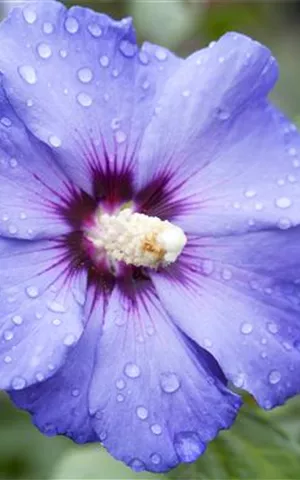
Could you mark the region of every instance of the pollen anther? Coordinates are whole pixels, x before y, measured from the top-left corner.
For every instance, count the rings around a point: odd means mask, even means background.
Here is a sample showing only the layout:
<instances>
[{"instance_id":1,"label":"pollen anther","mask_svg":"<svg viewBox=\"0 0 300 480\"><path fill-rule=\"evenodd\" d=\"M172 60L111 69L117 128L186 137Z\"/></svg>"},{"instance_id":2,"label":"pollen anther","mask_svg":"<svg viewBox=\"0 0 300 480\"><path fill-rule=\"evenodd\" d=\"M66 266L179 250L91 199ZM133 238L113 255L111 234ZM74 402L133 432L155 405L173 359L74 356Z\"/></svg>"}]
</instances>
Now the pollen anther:
<instances>
[{"instance_id":1,"label":"pollen anther","mask_svg":"<svg viewBox=\"0 0 300 480\"><path fill-rule=\"evenodd\" d=\"M187 239L182 229L168 221L163 221L157 217L153 217L138 213L126 208L114 215L110 215L99 211L96 215L96 224L94 228L88 232L88 237L93 243L95 247L101 251L105 251L110 260L119 261L139 267L143 267L156 268L160 266L166 266L171 263L175 262L185 246Z\"/></svg>"}]
</instances>

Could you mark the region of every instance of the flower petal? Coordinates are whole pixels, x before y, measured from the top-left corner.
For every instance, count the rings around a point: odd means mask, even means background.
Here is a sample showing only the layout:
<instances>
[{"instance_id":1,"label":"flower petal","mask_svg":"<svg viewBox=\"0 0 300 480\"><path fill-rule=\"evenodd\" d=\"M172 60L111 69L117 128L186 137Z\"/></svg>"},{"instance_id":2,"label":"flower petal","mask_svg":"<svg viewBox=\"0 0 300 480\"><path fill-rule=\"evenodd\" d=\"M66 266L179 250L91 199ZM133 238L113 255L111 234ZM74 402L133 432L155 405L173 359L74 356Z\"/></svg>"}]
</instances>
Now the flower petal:
<instances>
[{"instance_id":1,"label":"flower petal","mask_svg":"<svg viewBox=\"0 0 300 480\"><path fill-rule=\"evenodd\" d=\"M58 247L55 242L49 241L32 242L0 238L0 273L1 281L0 302L1 306L0 325L0 362L1 368L0 389L22 389L29 385L43 380L49 377L60 367L70 347L75 344L82 332L82 300L85 290L85 272L71 272L64 259L64 253Z\"/></svg>"},{"instance_id":2,"label":"flower petal","mask_svg":"<svg viewBox=\"0 0 300 480\"><path fill-rule=\"evenodd\" d=\"M7 94L19 116L33 133L57 151L59 162L78 185L90 192L92 188L92 175L95 170L102 171L117 166L119 172L125 172L133 157L142 133L152 114L153 109L152 102L167 78L178 66L179 60L170 53L146 45L139 53L130 19L114 21L105 15L101 15L80 7L74 7L68 10L58 1L31 3L23 8L15 8L0 29L1 52L0 57L0 68L5 78L4 83Z\"/></svg>"},{"instance_id":3,"label":"flower petal","mask_svg":"<svg viewBox=\"0 0 300 480\"><path fill-rule=\"evenodd\" d=\"M137 289L132 297L125 295L123 290L116 287L109 302L90 389L90 410L94 417L94 427L100 439L113 456L125 462L135 470L166 471L181 462L191 462L204 452L206 443L213 439L220 429L229 427L233 421L240 404L239 398L229 392L222 382L223 376L219 368L209 355L189 343L173 325L156 297L152 288L145 286Z\"/></svg>"},{"instance_id":4,"label":"flower petal","mask_svg":"<svg viewBox=\"0 0 300 480\"><path fill-rule=\"evenodd\" d=\"M97 314L90 317L88 321L88 325L77 344L69 353L64 364L52 377L45 381L20 391L10 392L11 397L18 407L29 411L33 416L33 422L43 433L49 436L58 435L64 435L68 436L78 443L84 443L97 440L97 436L93 429L88 407L88 392L94 366L95 354L101 332L101 318L103 307L103 298L98 296L97 307Z\"/></svg>"},{"instance_id":5,"label":"flower petal","mask_svg":"<svg viewBox=\"0 0 300 480\"><path fill-rule=\"evenodd\" d=\"M265 97L274 83L277 72L276 64L266 48L241 35L227 34L212 48L200 52L190 57L167 84L160 103L161 111L148 128L142 146L140 155L143 166L139 173L141 191L139 197L141 208L149 214L171 219L190 234L221 235L276 226L283 228L300 223L300 193L298 181L300 138L295 128L278 111L268 104ZM184 112L184 121L178 121L176 114L180 111ZM159 197L153 190L155 185L159 192Z\"/></svg>"},{"instance_id":6,"label":"flower petal","mask_svg":"<svg viewBox=\"0 0 300 480\"><path fill-rule=\"evenodd\" d=\"M215 357L227 377L237 386L245 389L252 393L263 407L270 408L283 402L287 398L300 392L300 382L296 374L300 366L300 226L286 231L267 231L233 237L189 239L188 244L178 264L163 272L153 274L152 278L160 299L169 313L183 331Z\"/></svg>"},{"instance_id":7,"label":"flower petal","mask_svg":"<svg viewBox=\"0 0 300 480\"><path fill-rule=\"evenodd\" d=\"M27 239L55 236L67 232L70 228L59 213L60 207L64 206L70 198L71 189L68 179L60 170L50 149L41 143L28 132L10 105L0 84L0 180L1 184L0 193L0 235L7 237L15 237Z\"/></svg>"}]
</instances>

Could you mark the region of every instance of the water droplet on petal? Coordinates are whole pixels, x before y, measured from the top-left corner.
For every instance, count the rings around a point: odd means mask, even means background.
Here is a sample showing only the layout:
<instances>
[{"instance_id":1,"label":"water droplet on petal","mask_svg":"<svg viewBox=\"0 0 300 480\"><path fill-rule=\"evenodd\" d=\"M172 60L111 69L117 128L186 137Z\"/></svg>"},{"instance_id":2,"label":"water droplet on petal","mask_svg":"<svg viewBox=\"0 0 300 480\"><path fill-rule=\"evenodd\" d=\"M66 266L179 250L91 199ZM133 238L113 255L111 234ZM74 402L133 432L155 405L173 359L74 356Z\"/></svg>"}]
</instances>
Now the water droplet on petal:
<instances>
[{"instance_id":1,"label":"water droplet on petal","mask_svg":"<svg viewBox=\"0 0 300 480\"><path fill-rule=\"evenodd\" d=\"M155 52L155 57L160 61L164 61L166 60L168 55L166 50L165 50L162 48L157 48Z\"/></svg>"},{"instance_id":2,"label":"water droplet on petal","mask_svg":"<svg viewBox=\"0 0 300 480\"><path fill-rule=\"evenodd\" d=\"M268 378L269 378L269 382L274 385L276 384L280 381L281 377L280 371L274 370L272 371L271 371Z\"/></svg>"},{"instance_id":3,"label":"water droplet on petal","mask_svg":"<svg viewBox=\"0 0 300 480\"><path fill-rule=\"evenodd\" d=\"M205 275L211 275L213 273L214 269L214 262L212 260L206 259L202 261L202 270Z\"/></svg>"},{"instance_id":4,"label":"water droplet on petal","mask_svg":"<svg viewBox=\"0 0 300 480\"><path fill-rule=\"evenodd\" d=\"M4 357L4 361L7 365L8 364L12 362L12 357L7 355L7 356Z\"/></svg>"},{"instance_id":5,"label":"water droplet on petal","mask_svg":"<svg viewBox=\"0 0 300 480\"><path fill-rule=\"evenodd\" d=\"M159 454L155 453L153 453L150 457L151 460L153 464L158 465L161 461L161 456Z\"/></svg>"},{"instance_id":6,"label":"water droplet on petal","mask_svg":"<svg viewBox=\"0 0 300 480\"><path fill-rule=\"evenodd\" d=\"M228 269L225 268L222 272L222 278L225 280L230 280L232 277L232 272Z\"/></svg>"},{"instance_id":7,"label":"water droplet on petal","mask_svg":"<svg viewBox=\"0 0 300 480\"><path fill-rule=\"evenodd\" d=\"M151 424L150 430L151 428L152 433L156 435L160 435L162 432L162 427L158 424L157 423L152 425Z\"/></svg>"},{"instance_id":8,"label":"water droplet on petal","mask_svg":"<svg viewBox=\"0 0 300 480\"><path fill-rule=\"evenodd\" d=\"M80 393L80 390L75 388L76 389L73 389L71 393L73 397L78 397Z\"/></svg>"},{"instance_id":9,"label":"water droplet on petal","mask_svg":"<svg viewBox=\"0 0 300 480\"><path fill-rule=\"evenodd\" d=\"M116 141L119 144L124 143L126 141L127 137L127 136L124 131L118 130L115 135Z\"/></svg>"},{"instance_id":10,"label":"water droplet on petal","mask_svg":"<svg viewBox=\"0 0 300 480\"><path fill-rule=\"evenodd\" d=\"M5 127L9 127L13 124L12 123L10 119L6 117L2 117L1 120L1 124L5 126Z\"/></svg>"},{"instance_id":11,"label":"water droplet on petal","mask_svg":"<svg viewBox=\"0 0 300 480\"><path fill-rule=\"evenodd\" d=\"M52 321L53 325L57 326L61 325L61 320L57 318Z\"/></svg>"},{"instance_id":12,"label":"water droplet on petal","mask_svg":"<svg viewBox=\"0 0 300 480\"><path fill-rule=\"evenodd\" d=\"M8 227L8 231L11 235L15 235L16 234L18 230L16 226L12 224L11 223Z\"/></svg>"},{"instance_id":13,"label":"water droplet on petal","mask_svg":"<svg viewBox=\"0 0 300 480\"><path fill-rule=\"evenodd\" d=\"M144 420L148 418L148 411L145 407L141 406L139 406L138 408L137 406L136 413L139 419Z\"/></svg>"},{"instance_id":14,"label":"water droplet on petal","mask_svg":"<svg viewBox=\"0 0 300 480\"><path fill-rule=\"evenodd\" d=\"M270 333L274 334L278 333L279 330L278 325L272 322L271 322L267 324L267 329L268 329Z\"/></svg>"},{"instance_id":15,"label":"water droplet on petal","mask_svg":"<svg viewBox=\"0 0 300 480\"><path fill-rule=\"evenodd\" d=\"M35 84L37 81L37 77L35 69L32 66L28 65L23 65L18 68L18 71L22 79L31 85Z\"/></svg>"},{"instance_id":16,"label":"water droplet on petal","mask_svg":"<svg viewBox=\"0 0 300 480\"><path fill-rule=\"evenodd\" d=\"M122 403L123 402L125 398L123 394L118 394L117 397L117 402Z\"/></svg>"},{"instance_id":17,"label":"water droplet on petal","mask_svg":"<svg viewBox=\"0 0 300 480\"><path fill-rule=\"evenodd\" d=\"M104 56L101 56L99 61L101 66L105 68L108 67L110 62L109 63L109 59L106 55L102 55Z\"/></svg>"},{"instance_id":18,"label":"water droplet on petal","mask_svg":"<svg viewBox=\"0 0 300 480\"><path fill-rule=\"evenodd\" d=\"M33 105L33 100L32 99L28 99L26 103L28 107L32 107Z\"/></svg>"},{"instance_id":19,"label":"water droplet on petal","mask_svg":"<svg viewBox=\"0 0 300 480\"><path fill-rule=\"evenodd\" d=\"M246 322L241 325L241 332L246 335L251 333L253 330L253 325L249 323Z\"/></svg>"},{"instance_id":20,"label":"water droplet on petal","mask_svg":"<svg viewBox=\"0 0 300 480\"><path fill-rule=\"evenodd\" d=\"M52 54L52 51L49 45L45 43L40 43L37 48L38 53L41 58L46 59L50 58Z\"/></svg>"},{"instance_id":21,"label":"water droplet on petal","mask_svg":"<svg viewBox=\"0 0 300 480\"><path fill-rule=\"evenodd\" d=\"M70 16L70 17L67 18L65 22L65 27L67 31L71 34L74 34L78 32L79 26L78 22L76 18Z\"/></svg>"},{"instance_id":22,"label":"water droplet on petal","mask_svg":"<svg viewBox=\"0 0 300 480\"><path fill-rule=\"evenodd\" d=\"M139 377L141 373L140 369L136 364L132 363L128 363L125 365L124 372L129 378L135 378Z\"/></svg>"},{"instance_id":23,"label":"water droplet on petal","mask_svg":"<svg viewBox=\"0 0 300 480\"><path fill-rule=\"evenodd\" d=\"M160 384L163 391L167 393L173 393L177 391L180 387L180 381L178 377L175 373L167 372L169 373L162 373L160 376Z\"/></svg>"},{"instance_id":24,"label":"water droplet on petal","mask_svg":"<svg viewBox=\"0 0 300 480\"><path fill-rule=\"evenodd\" d=\"M25 8L24 8L23 12L23 16L26 21L28 24L32 24L36 21L37 17L37 15L34 9L30 6Z\"/></svg>"},{"instance_id":25,"label":"water droplet on petal","mask_svg":"<svg viewBox=\"0 0 300 480\"><path fill-rule=\"evenodd\" d=\"M278 222L278 227L283 230L287 230L287 229L291 228L292 224L289 218L280 218Z\"/></svg>"},{"instance_id":26,"label":"water droplet on petal","mask_svg":"<svg viewBox=\"0 0 300 480\"><path fill-rule=\"evenodd\" d=\"M23 319L20 315L16 315L12 317L12 321L14 324L19 326L20 325L23 323Z\"/></svg>"},{"instance_id":27,"label":"water droplet on petal","mask_svg":"<svg viewBox=\"0 0 300 480\"><path fill-rule=\"evenodd\" d=\"M230 117L230 112L224 109L219 108L217 112L217 114L218 118L222 121L225 121L229 119Z\"/></svg>"},{"instance_id":28,"label":"water droplet on petal","mask_svg":"<svg viewBox=\"0 0 300 480\"><path fill-rule=\"evenodd\" d=\"M54 135L51 135L49 138L49 142L53 147L57 148L61 146L61 142L60 138Z\"/></svg>"},{"instance_id":29,"label":"water droplet on petal","mask_svg":"<svg viewBox=\"0 0 300 480\"><path fill-rule=\"evenodd\" d=\"M129 57L129 58L134 56L136 53L138 49L137 45L132 43L127 40L122 40L119 47L120 51L122 52L124 56Z\"/></svg>"},{"instance_id":30,"label":"water droplet on petal","mask_svg":"<svg viewBox=\"0 0 300 480\"><path fill-rule=\"evenodd\" d=\"M111 128L114 130L116 130L120 128L120 126L121 122L119 118L114 118L111 122Z\"/></svg>"},{"instance_id":31,"label":"water droplet on petal","mask_svg":"<svg viewBox=\"0 0 300 480\"><path fill-rule=\"evenodd\" d=\"M202 454L205 449L204 444L200 440L199 435L195 432L182 432L175 435L174 443L174 447L178 456L179 456L180 460L184 462L193 462Z\"/></svg>"},{"instance_id":32,"label":"water droplet on petal","mask_svg":"<svg viewBox=\"0 0 300 480\"><path fill-rule=\"evenodd\" d=\"M50 310L55 313L65 313L66 311L66 307L61 304L57 302L53 301L54 302L49 302L47 305L49 310Z\"/></svg>"},{"instance_id":33,"label":"water droplet on petal","mask_svg":"<svg viewBox=\"0 0 300 480\"><path fill-rule=\"evenodd\" d=\"M53 33L54 29L54 26L49 22L45 22L43 25L43 31L45 34L49 34Z\"/></svg>"},{"instance_id":34,"label":"water droplet on petal","mask_svg":"<svg viewBox=\"0 0 300 480\"><path fill-rule=\"evenodd\" d=\"M107 433L104 431L103 431L99 433L99 438L102 443L107 437Z\"/></svg>"},{"instance_id":35,"label":"water droplet on petal","mask_svg":"<svg viewBox=\"0 0 300 480\"><path fill-rule=\"evenodd\" d=\"M64 345L68 346L72 346L75 342L76 341L76 337L72 334L68 334L64 339Z\"/></svg>"},{"instance_id":36,"label":"water droplet on petal","mask_svg":"<svg viewBox=\"0 0 300 480\"><path fill-rule=\"evenodd\" d=\"M93 101L89 94L82 92L77 95L77 100L80 105L85 107L89 107L91 106Z\"/></svg>"},{"instance_id":37,"label":"water droplet on petal","mask_svg":"<svg viewBox=\"0 0 300 480\"><path fill-rule=\"evenodd\" d=\"M15 390L20 390L26 387L26 383L25 379L20 376L17 376L13 378L12 383L12 388Z\"/></svg>"},{"instance_id":38,"label":"water droplet on petal","mask_svg":"<svg viewBox=\"0 0 300 480\"><path fill-rule=\"evenodd\" d=\"M289 208L292 204L291 200L287 197L281 197L277 199L276 199L275 203L277 207L284 209Z\"/></svg>"},{"instance_id":39,"label":"water droplet on petal","mask_svg":"<svg viewBox=\"0 0 300 480\"><path fill-rule=\"evenodd\" d=\"M93 78L93 73L91 69L86 67L80 69L77 74L79 79L82 83L89 83Z\"/></svg>"},{"instance_id":40,"label":"water droplet on petal","mask_svg":"<svg viewBox=\"0 0 300 480\"><path fill-rule=\"evenodd\" d=\"M42 382L43 381L45 377L44 377L43 373L39 372L35 375L35 377L38 382Z\"/></svg>"},{"instance_id":41,"label":"water droplet on petal","mask_svg":"<svg viewBox=\"0 0 300 480\"><path fill-rule=\"evenodd\" d=\"M65 49L61 49L59 53L61 54L59 55L63 58L66 58L68 54L68 53Z\"/></svg>"},{"instance_id":42,"label":"water droplet on petal","mask_svg":"<svg viewBox=\"0 0 300 480\"><path fill-rule=\"evenodd\" d=\"M142 50L140 51L138 56L140 61L143 65L147 65L149 62L149 58L147 52L146 52Z\"/></svg>"},{"instance_id":43,"label":"water droplet on petal","mask_svg":"<svg viewBox=\"0 0 300 480\"><path fill-rule=\"evenodd\" d=\"M13 339L14 335L12 331L11 330L8 330L4 331L4 332L3 336L6 341L9 341Z\"/></svg>"},{"instance_id":44,"label":"water droplet on petal","mask_svg":"<svg viewBox=\"0 0 300 480\"><path fill-rule=\"evenodd\" d=\"M245 380L245 375L242 373L238 373L232 380L234 385L238 388L239 388L243 387Z\"/></svg>"},{"instance_id":45,"label":"water droplet on petal","mask_svg":"<svg viewBox=\"0 0 300 480\"><path fill-rule=\"evenodd\" d=\"M90 24L87 26L88 30L91 34L93 36L96 38L101 36L102 34L102 30L98 24L94 23Z\"/></svg>"},{"instance_id":46,"label":"water droplet on petal","mask_svg":"<svg viewBox=\"0 0 300 480\"><path fill-rule=\"evenodd\" d=\"M116 386L119 390L123 390L125 388L126 384L124 380L122 379L120 379L116 381Z\"/></svg>"},{"instance_id":47,"label":"water droplet on petal","mask_svg":"<svg viewBox=\"0 0 300 480\"><path fill-rule=\"evenodd\" d=\"M15 158L11 158L9 162L11 167L12 168L16 168L18 166L18 162Z\"/></svg>"},{"instance_id":48,"label":"water droplet on petal","mask_svg":"<svg viewBox=\"0 0 300 480\"><path fill-rule=\"evenodd\" d=\"M139 472L143 471L146 468L144 463L140 460L136 458L134 459L132 459L128 464L129 468L130 466L134 471Z\"/></svg>"},{"instance_id":49,"label":"water droplet on petal","mask_svg":"<svg viewBox=\"0 0 300 480\"><path fill-rule=\"evenodd\" d=\"M255 190L246 190L244 194L246 198L251 198L255 197L257 193L256 192Z\"/></svg>"},{"instance_id":50,"label":"water droplet on petal","mask_svg":"<svg viewBox=\"0 0 300 480\"><path fill-rule=\"evenodd\" d=\"M38 288L34 286L30 286L26 288L26 292L27 294L30 298L34 298L38 297L39 293Z\"/></svg>"}]
</instances>

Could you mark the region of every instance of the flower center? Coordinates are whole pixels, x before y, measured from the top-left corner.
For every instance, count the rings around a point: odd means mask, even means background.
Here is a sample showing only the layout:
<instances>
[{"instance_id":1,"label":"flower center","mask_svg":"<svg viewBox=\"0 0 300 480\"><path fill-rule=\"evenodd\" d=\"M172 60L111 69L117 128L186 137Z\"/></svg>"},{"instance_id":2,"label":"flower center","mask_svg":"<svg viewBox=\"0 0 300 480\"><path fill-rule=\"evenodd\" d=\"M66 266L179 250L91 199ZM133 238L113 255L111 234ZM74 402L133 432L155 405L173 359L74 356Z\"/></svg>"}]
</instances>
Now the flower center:
<instances>
[{"instance_id":1,"label":"flower center","mask_svg":"<svg viewBox=\"0 0 300 480\"><path fill-rule=\"evenodd\" d=\"M187 239L182 229L168 221L163 221L156 217L148 216L144 214L133 212L130 208L126 208L113 215L103 213L99 210L96 214L96 225L88 233L88 237L95 247L100 256L104 253L110 261L118 261L138 267L143 267L156 268L160 266L166 266L171 263L175 262L185 246Z\"/></svg>"}]
</instances>

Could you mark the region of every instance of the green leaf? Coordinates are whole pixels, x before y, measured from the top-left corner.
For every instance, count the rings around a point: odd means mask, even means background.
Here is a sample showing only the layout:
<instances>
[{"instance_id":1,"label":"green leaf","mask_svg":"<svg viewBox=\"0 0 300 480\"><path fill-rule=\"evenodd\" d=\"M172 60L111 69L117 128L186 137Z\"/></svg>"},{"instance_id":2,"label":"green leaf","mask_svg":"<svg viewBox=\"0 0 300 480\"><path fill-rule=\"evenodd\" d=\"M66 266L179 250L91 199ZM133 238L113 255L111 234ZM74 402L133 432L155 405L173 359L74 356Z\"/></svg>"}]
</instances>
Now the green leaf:
<instances>
[{"instance_id":1,"label":"green leaf","mask_svg":"<svg viewBox=\"0 0 300 480\"><path fill-rule=\"evenodd\" d=\"M115 460L102 448L95 445L76 447L65 455L61 462L56 465L52 476L52 480L73 479L71 480L82 479L98 479L96 480L122 479L141 480L154 479L158 480L159 476L144 472L136 473L122 463Z\"/></svg>"}]
</instances>

